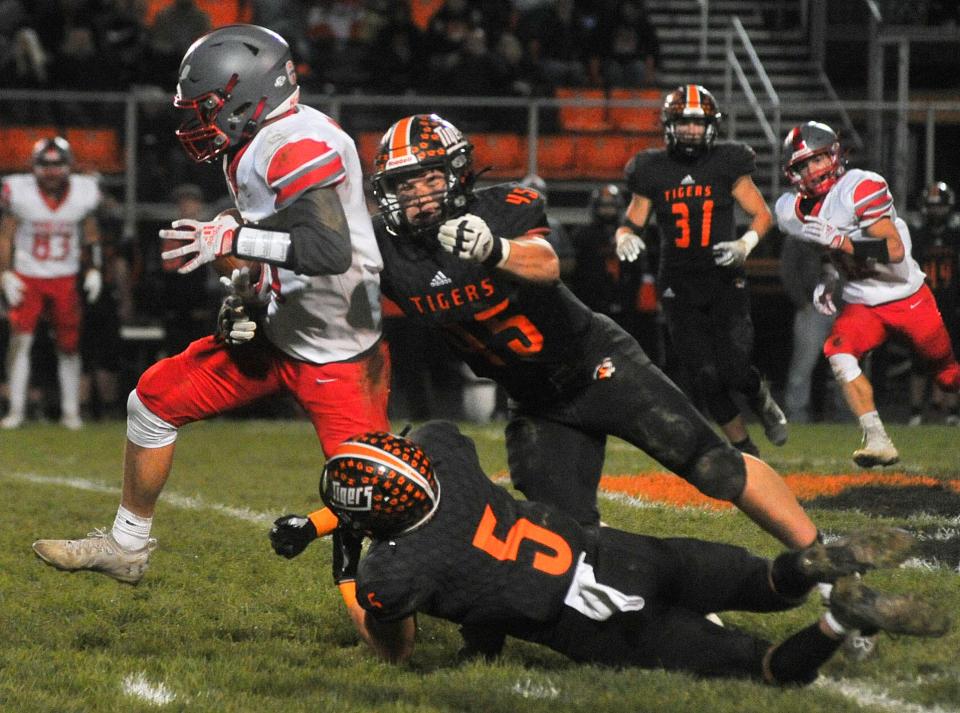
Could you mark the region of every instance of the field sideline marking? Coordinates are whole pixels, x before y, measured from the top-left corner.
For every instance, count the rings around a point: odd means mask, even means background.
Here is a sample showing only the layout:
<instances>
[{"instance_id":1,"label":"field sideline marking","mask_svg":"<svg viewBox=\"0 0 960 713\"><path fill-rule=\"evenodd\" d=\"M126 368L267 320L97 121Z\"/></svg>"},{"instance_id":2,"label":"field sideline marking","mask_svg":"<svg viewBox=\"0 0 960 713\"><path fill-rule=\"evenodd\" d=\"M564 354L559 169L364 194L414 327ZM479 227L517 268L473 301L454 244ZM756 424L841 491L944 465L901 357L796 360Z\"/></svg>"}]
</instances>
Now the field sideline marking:
<instances>
[{"instance_id":1,"label":"field sideline marking","mask_svg":"<svg viewBox=\"0 0 960 713\"><path fill-rule=\"evenodd\" d=\"M862 684L855 684L846 679L834 680L821 677L815 684L837 692L862 706L871 705L899 713L960 713L954 709L947 709L937 706L929 708L891 698L881 690L870 688ZM239 508L208 502L199 497L185 496L167 492L162 496L165 502L183 509L194 510L211 510L256 524L273 522L274 516L244 508ZM77 477L45 476L28 473L10 473L2 477L40 484L59 485L76 489L100 493L119 494L120 488ZM606 497L641 508L655 508L661 505L619 493L604 493ZM153 689L141 673L137 678L128 676L124 681L124 691L142 697L141 693L127 690L128 682L141 683L149 690ZM171 695L161 683L159 689L160 695ZM514 692L524 695L522 686L519 691L515 686ZM546 687L541 693L550 693ZM161 705L171 701L163 700Z\"/></svg>"},{"instance_id":2,"label":"field sideline marking","mask_svg":"<svg viewBox=\"0 0 960 713\"><path fill-rule=\"evenodd\" d=\"M834 679L821 676L813 685L838 694L855 702L861 706L873 706L892 713L959 713L956 708L944 708L938 705L928 707L890 697L886 692L860 682L855 682L848 679Z\"/></svg>"},{"instance_id":3,"label":"field sideline marking","mask_svg":"<svg viewBox=\"0 0 960 713\"><path fill-rule=\"evenodd\" d=\"M147 678L143 671L135 675L128 675L122 682L123 692L157 706L167 705L176 699L176 694L168 689L164 683L153 684Z\"/></svg>"}]
</instances>

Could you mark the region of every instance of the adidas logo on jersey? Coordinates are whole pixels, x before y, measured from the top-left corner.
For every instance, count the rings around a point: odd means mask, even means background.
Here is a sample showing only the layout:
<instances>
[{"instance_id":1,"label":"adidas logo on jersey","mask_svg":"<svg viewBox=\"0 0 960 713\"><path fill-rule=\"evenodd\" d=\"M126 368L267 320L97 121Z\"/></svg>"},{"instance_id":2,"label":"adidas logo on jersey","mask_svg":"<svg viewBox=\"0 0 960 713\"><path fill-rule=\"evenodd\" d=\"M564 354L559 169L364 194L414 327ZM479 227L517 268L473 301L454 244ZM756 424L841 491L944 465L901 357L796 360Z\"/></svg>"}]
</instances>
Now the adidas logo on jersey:
<instances>
[{"instance_id":1,"label":"adidas logo on jersey","mask_svg":"<svg viewBox=\"0 0 960 713\"><path fill-rule=\"evenodd\" d=\"M664 291L661 296L663 298L671 298L675 297L675 294L671 287L668 286Z\"/></svg>"},{"instance_id":2,"label":"adidas logo on jersey","mask_svg":"<svg viewBox=\"0 0 960 713\"><path fill-rule=\"evenodd\" d=\"M452 283L452 280L448 277L441 271L438 271L431 280L429 284L432 287L438 287Z\"/></svg>"},{"instance_id":3,"label":"adidas logo on jersey","mask_svg":"<svg viewBox=\"0 0 960 713\"><path fill-rule=\"evenodd\" d=\"M688 174L681 180L680 185L692 185L696 183L695 179L689 174Z\"/></svg>"}]
</instances>

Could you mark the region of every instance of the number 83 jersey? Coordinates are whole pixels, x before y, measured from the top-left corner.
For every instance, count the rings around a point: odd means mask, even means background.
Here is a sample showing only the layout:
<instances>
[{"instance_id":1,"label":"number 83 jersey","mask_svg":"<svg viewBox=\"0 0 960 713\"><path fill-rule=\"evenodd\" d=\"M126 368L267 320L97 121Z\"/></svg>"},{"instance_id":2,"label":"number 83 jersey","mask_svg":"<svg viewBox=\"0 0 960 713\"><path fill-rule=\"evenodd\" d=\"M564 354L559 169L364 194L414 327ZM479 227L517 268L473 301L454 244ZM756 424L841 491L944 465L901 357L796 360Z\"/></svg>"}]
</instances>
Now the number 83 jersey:
<instances>
[{"instance_id":1,"label":"number 83 jersey","mask_svg":"<svg viewBox=\"0 0 960 713\"><path fill-rule=\"evenodd\" d=\"M719 268L714 264L711 245L735 239L733 186L739 178L753 173L755 169L755 154L747 145L730 142L717 142L712 149L692 160L674 157L665 149L649 149L636 154L626 166L625 175L628 191L651 199L661 237L661 281L666 284L678 273L716 271L731 272L731 268Z\"/></svg>"},{"instance_id":2,"label":"number 83 jersey","mask_svg":"<svg viewBox=\"0 0 960 713\"><path fill-rule=\"evenodd\" d=\"M385 266L380 278L383 293L409 317L426 321L442 328L445 339L476 374L496 380L518 401L548 401L574 385L576 368L582 360L583 337L595 316L561 283L542 285L519 280L508 273L453 256L441 249L434 234L415 239L390 233L379 218L374 226ZM469 201L467 211L484 219L495 237L542 240L547 231L543 200L538 192L511 183L476 192Z\"/></svg>"},{"instance_id":3,"label":"number 83 jersey","mask_svg":"<svg viewBox=\"0 0 960 713\"><path fill-rule=\"evenodd\" d=\"M15 234L13 268L20 275L37 278L56 278L76 275L80 268L80 223L98 207L101 197L96 177L76 174L70 175L67 189L59 202L41 192L33 174L14 174L3 179L0 206L17 220L18 224Z\"/></svg>"}]
</instances>

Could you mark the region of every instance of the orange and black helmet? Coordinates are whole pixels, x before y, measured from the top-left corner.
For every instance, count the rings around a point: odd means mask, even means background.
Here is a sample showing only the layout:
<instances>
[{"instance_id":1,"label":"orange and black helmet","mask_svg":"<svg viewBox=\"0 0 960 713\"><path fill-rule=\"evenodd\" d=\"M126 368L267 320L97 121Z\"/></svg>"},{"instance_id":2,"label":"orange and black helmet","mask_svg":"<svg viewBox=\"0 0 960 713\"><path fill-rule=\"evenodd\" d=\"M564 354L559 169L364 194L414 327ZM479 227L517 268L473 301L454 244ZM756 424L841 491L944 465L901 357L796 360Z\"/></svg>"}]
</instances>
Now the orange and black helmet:
<instances>
[{"instance_id":1,"label":"orange and black helmet","mask_svg":"<svg viewBox=\"0 0 960 713\"><path fill-rule=\"evenodd\" d=\"M703 85L687 84L670 91L665 97L661 113L661 120L664 127L665 139L669 150L692 158L710 150L718 135L718 125L723 116L713 95ZM683 138L675 130L676 123L682 120L702 121L705 128L703 135L696 141L690 141Z\"/></svg>"},{"instance_id":2,"label":"orange and black helmet","mask_svg":"<svg viewBox=\"0 0 960 713\"><path fill-rule=\"evenodd\" d=\"M382 137L374 161L372 188L386 226L394 233L416 234L434 230L445 220L463 214L474 183L473 160L473 147L456 126L435 114L419 114L405 117L394 123ZM412 225L408 220L396 192L398 182L430 170L441 170L445 176L445 189L436 198L442 208L432 223Z\"/></svg>"},{"instance_id":3,"label":"orange and black helmet","mask_svg":"<svg viewBox=\"0 0 960 713\"><path fill-rule=\"evenodd\" d=\"M377 539L393 537L412 531L428 521L439 504L440 486L428 457L417 445L408 439L384 432L372 432L356 436L340 444L325 464L320 485L320 494L325 504L336 514L342 525Z\"/></svg>"}]
</instances>

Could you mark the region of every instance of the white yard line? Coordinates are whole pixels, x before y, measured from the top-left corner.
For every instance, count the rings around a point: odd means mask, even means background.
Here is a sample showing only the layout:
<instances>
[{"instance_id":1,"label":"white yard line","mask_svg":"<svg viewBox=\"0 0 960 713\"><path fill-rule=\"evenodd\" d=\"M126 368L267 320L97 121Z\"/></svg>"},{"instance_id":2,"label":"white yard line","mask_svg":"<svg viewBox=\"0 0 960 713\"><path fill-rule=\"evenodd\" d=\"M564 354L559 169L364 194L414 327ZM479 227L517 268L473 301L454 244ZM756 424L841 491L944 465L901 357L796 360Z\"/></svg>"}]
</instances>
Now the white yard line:
<instances>
[{"instance_id":1,"label":"white yard line","mask_svg":"<svg viewBox=\"0 0 960 713\"><path fill-rule=\"evenodd\" d=\"M869 706L893 713L960 713L957 708L946 708L936 705L930 707L908 702L891 697L887 692L861 682L855 682L848 679L833 679L822 677L816 681L814 685L839 694L854 701L861 706Z\"/></svg>"},{"instance_id":2,"label":"white yard line","mask_svg":"<svg viewBox=\"0 0 960 713\"><path fill-rule=\"evenodd\" d=\"M154 705L160 706L169 704L176 699L176 694L169 690L163 682L154 684L148 681L144 672L133 675L129 675L122 681L122 688L124 693Z\"/></svg>"}]
</instances>

